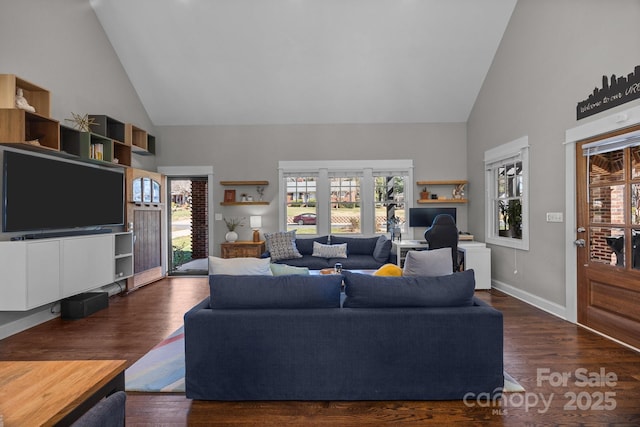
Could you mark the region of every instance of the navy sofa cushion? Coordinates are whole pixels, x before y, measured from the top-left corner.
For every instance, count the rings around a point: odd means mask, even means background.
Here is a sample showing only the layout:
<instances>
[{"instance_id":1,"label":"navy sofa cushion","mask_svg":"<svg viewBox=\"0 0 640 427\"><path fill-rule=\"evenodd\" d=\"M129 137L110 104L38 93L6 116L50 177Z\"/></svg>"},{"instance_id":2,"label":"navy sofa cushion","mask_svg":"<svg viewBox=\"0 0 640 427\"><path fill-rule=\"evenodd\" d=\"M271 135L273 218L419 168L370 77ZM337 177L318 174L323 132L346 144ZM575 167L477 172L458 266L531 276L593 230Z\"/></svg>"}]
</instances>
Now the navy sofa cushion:
<instances>
[{"instance_id":1,"label":"navy sofa cushion","mask_svg":"<svg viewBox=\"0 0 640 427\"><path fill-rule=\"evenodd\" d=\"M368 238L364 237L350 237L334 236L332 235L330 240L331 244L340 244L347 243L347 252L348 256L355 255L367 255L372 256L376 247L376 244L378 240L378 237L372 237Z\"/></svg>"},{"instance_id":2,"label":"navy sofa cushion","mask_svg":"<svg viewBox=\"0 0 640 427\"><path fill-rule=\"evenodd\" d=\"M247 276L211 275L209 279L210 291L210 305L212 309L288 309L311 308L339 308L342 277L338 275L298 276Z\"/></svg>"},{"instance_id":3,"label":"navy sofa cushion","mask_svg":"<svg viewBox=\"0 0 640 427\"><path fill-rule=\"evenodd\" d=\"M435 277L413 276L394 277L374 276L343 271L346 297L342 306L352 308L378 308L401 307L460 307L473 305L473 299L475 287L474 271L470 269L463 272L458 272L450 275Z\"/></svg>"},{"instance_id":4,"label":"navy sofa cushion","mask_svg":"<svg viewBox=\"0 0 640 427\"><path fill-rule=\"evenodd\" d=\"M313 251L313 242L315 241L322 244L328 244L328 236L322 236L314 238L296 238L295 243L297 248L301 255L312 255Z\"/></svg>"},{"instance_id":5,"label":"navy sofa cushion","mask_svg":"<svg viewBox=\"0 0 640 427\"><path fill-rule=\"evenodd\" d=\"M373 253L373 257L377 262L384 263L388 263L390 253L392 248L392 241L385 236L381 235L376 242Z\"/></svg>"}]
</instances>

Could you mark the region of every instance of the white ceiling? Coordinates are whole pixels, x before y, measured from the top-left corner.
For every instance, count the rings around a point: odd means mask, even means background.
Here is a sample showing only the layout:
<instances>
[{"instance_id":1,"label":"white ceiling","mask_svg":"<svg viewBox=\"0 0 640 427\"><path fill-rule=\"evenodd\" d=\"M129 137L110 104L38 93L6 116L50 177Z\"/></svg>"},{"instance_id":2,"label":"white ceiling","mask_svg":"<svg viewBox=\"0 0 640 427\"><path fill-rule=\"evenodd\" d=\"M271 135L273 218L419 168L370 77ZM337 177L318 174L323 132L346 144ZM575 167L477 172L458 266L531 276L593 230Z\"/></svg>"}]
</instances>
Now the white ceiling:
<instances>
[{"instance_id":1,"label":"white ceiling","mask_svg":"<svg viewBox=\"0 0 640 427\"><path fill-rule=\"evenodd\" d=\"M466 122L494 56L517 0L89 0L154 125L293 124L339 123L409 123Z\"/></svg>"}]
</instances>

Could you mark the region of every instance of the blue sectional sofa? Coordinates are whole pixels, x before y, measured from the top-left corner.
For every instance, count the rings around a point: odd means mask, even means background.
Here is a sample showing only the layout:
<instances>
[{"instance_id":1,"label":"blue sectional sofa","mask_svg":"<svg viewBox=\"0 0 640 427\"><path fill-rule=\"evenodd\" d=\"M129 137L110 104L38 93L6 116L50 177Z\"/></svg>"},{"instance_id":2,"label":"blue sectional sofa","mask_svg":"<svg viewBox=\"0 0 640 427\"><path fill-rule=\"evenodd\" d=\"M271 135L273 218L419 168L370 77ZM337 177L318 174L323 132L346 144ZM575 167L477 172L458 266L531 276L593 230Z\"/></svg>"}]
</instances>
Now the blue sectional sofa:
<instances>
[{"instance_id":1,"label":"blue sectional sofa","mask_svg":"<svg viewBox=\"0 0 640 427\"><path fill-rule=\"evenodd\" d=\"M233 401L256 400L452 400L484 393L496 397L503 388L503 319L501 313L475 297L473 269L440 277L383 277L347 272L342 275L280 276L242 276L210 275L211 295L185 314L186 396L191 399ZM344 278L345 292L341 295L341 283Z\"/></svg>"},{"instance_id":2,"label":"blue sectional sofa","mask_svg":"<svg viewBox=\"0 0 640 427\"><path fill-rule=\"evenodd\" d=\"M392 242L384 235L372 237L346 237L333 235L331 236L323 236L312 238L295 238L295 244L302 257L276 260L273 262L302 267L307 267L312 270L319 270L334 267L335 263L340 262L344 269L376 269L387 263L396 263L396 257L392 250ZM347 258L325 258L313 256L313 242L315 241L324 245L331 244L347 244ZM266 252L265 257L270 255Z\"/></svg>"}]
</instances>

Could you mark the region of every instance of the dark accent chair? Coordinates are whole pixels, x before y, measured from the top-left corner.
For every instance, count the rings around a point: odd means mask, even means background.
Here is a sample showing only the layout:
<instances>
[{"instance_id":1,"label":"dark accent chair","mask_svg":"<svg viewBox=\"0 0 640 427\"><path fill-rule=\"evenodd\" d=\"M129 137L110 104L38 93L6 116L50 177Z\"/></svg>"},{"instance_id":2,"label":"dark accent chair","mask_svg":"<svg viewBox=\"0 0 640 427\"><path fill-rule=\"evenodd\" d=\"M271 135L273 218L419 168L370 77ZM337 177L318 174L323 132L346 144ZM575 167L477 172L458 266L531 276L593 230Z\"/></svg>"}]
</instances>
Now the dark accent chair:
<instances>
[{"instance_id":1,"label":"dark accent chair","mask_svg":"<svg viewBox=\"0 0 640 427\"><path fill-rule=\"evenodd\" d=\"M123 391L117 391L99 402L72 424L72 427L125 427L125 413L126 393Z\"/></svg>"},{"instance_id":2,"label":"dark accent chair","mask_svg":"<svg viewBox=\"0 0 640 427\"><path fill-rule=\"evenodd\" d=\"M453 271L458 271L458 252L457 248L458 244L459 234L455 221L451 215L445 214L440 214L435 217L431 226L424 233L424 239L428 242L429 250L444 248L451 248L452 255Z\"/></svg>"}]
</instances>

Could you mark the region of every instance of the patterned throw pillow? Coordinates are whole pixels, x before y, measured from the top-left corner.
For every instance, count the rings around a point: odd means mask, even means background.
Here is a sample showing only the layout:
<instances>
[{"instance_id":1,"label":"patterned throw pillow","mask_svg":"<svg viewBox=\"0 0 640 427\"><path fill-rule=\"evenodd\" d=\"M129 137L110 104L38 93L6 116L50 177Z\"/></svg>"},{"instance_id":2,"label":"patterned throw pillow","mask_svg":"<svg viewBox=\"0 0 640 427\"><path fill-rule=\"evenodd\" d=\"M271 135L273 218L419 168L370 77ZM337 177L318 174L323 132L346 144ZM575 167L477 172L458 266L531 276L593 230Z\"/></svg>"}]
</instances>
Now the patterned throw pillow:
<instances>
[{"instance_id":1,"label":"patterned throw pillow","mask_svg":"<svg viewBox=\"0 0 640 427\"><path fill-rule=\"evenodd\" d=\"M301 258L302 256L299 252L295 244L296 234L295 230L291 231L283 232L265 233L266 246L270 254L271 260L274 261L297 258Z\"/></svg>"},{"instance_id":2,"label":"patterned throw pillow","mask_svg":"<svg viewBox=\"0 0 640 427\"><path fill-rule=\"evenodd\" d=\"M338 244L332 245L325 245L317 242L313 242L313 252L312 256L326 258L347 258L347 243Z\"/></svg>"}]
</instances>

